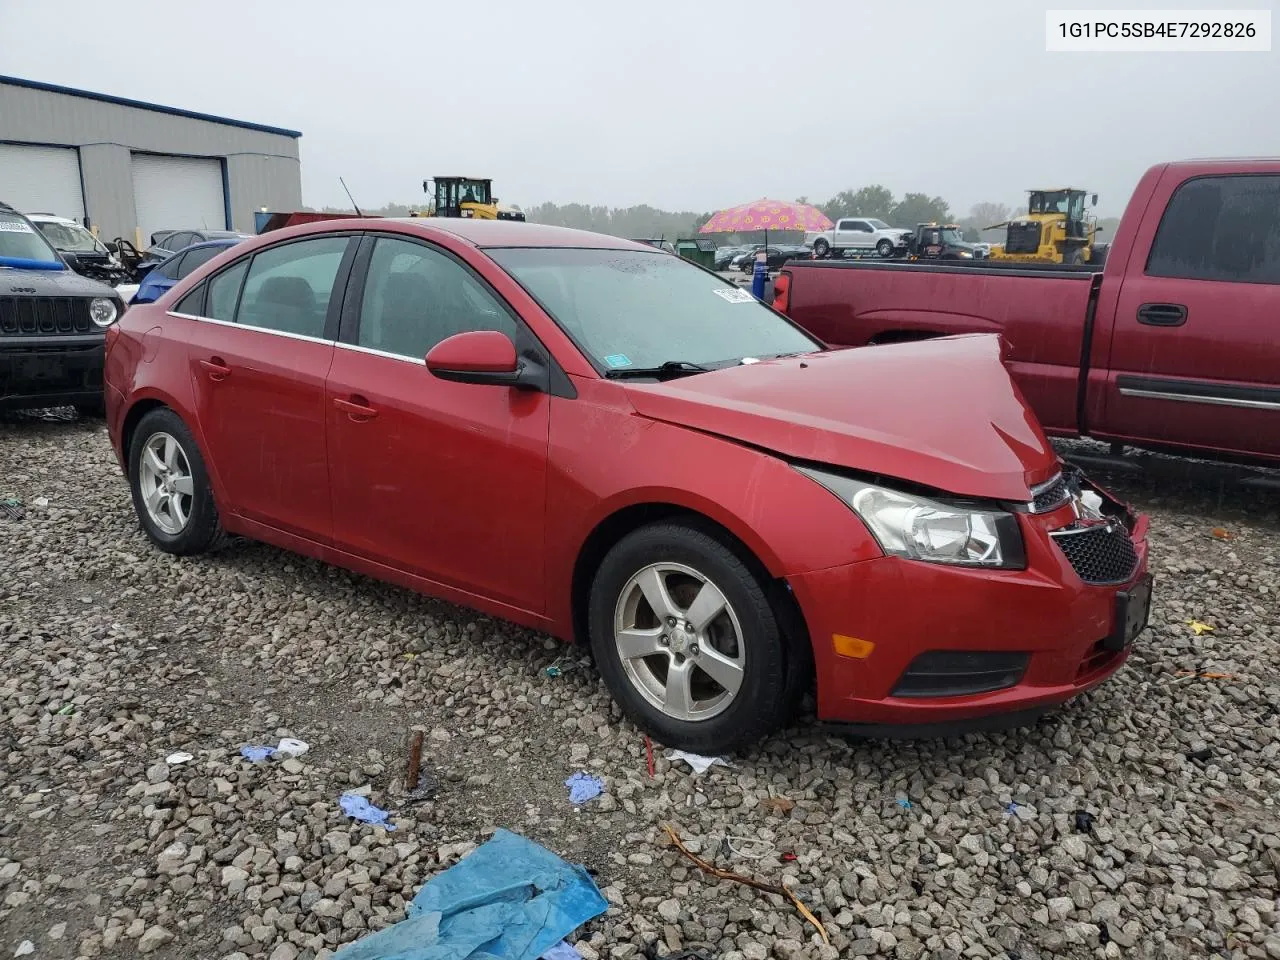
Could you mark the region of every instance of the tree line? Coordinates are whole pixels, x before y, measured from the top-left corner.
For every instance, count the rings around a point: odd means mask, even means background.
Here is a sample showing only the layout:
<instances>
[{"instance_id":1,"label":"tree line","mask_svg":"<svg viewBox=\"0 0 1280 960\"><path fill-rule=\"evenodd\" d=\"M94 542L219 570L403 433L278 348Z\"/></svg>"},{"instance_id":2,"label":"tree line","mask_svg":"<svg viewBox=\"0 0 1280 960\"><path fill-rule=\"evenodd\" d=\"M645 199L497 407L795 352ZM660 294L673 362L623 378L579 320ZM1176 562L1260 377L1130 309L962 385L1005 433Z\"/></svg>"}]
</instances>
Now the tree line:
<instances>
[{"instance_id":1,"label":"tree line","mask_svg":"<svg viewBox=\"0 0 1280 960\"><path fill-rule=\"evenodd\" d=\"M982 202L974 204L967 215L957 216L943 197L908 191L899 199L884 185L875 184L841 191L823 203L815 203L806 197L798 197L795 202L812 203L833 221L852 216L880 219L895 227L912 228L920 222L957 223L967 240L997 242L1003 240L1004 229L986 230L1025 210L1025 205L1015 208L1000 202ZM714 215L714 211L667 211L644 204L628 207L546 202L524 208L528 221L573 228L633 239L654 238L673 239L692 236ZM375 216L404 217L426 205L393 203L363 212ZM717 235L719 244L763 242L763 232ZM770 242L797 242L802 236L797 232L770 231ZM1098 222L1109 241L1119 220L1111 217ZM322 212L353 212L350 208L324 207Z\"/></svg>"}]
</instances>

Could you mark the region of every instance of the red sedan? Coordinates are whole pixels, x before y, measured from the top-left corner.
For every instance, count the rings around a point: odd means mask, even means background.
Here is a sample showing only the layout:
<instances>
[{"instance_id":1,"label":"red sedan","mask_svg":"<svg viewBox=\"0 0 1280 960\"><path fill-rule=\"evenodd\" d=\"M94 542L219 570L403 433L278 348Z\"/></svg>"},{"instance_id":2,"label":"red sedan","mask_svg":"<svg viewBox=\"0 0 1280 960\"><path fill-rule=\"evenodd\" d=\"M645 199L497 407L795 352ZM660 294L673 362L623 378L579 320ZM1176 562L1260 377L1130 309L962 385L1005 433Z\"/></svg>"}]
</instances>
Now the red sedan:
<instances>
[{"instance_id":1,"label":"red sedan","mask_svg":"<svg viewBox=\"0 0 1280 960\"><path fill-rule=\"evenodd\" d=\"M865 729L957 730L994 715L1004 723L1062 702L1109 677L1124 660L1150 608L1144 521L1062 465L1003 368L997 339L983 336L831 352L774 311L709 272L642 244L574 231L504 221L374 220L319 221L237 244L152 304L131 308L109 332L105 374L109 430L144 531L162 551L200 554L226 533L255 538L589 645L611 693L639 725L665 743L706 753L735 750L780 727L816 678L819 717Z\"/></svg>"}]
</instances>

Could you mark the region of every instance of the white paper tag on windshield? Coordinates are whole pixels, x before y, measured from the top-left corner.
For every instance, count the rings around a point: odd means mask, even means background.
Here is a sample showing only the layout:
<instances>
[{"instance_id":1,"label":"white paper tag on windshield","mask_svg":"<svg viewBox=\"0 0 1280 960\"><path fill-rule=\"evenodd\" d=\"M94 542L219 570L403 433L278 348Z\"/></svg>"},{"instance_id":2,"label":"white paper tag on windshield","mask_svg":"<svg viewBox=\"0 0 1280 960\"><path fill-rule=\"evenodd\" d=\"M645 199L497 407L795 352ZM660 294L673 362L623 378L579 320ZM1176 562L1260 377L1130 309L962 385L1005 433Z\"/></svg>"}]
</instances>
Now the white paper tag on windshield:
<instances>
[{"instance_id":1,"label":"white paper tag on windshield","mask_svg":"<svg viewBox=\"0 0 1280 960\"><path fill-rule=\"evenodd\" d=\"M0 220L0 232L27 233L34 233L34 230L23 221Z\"/></svg>"},{"instance_id":2,"label":"white paper tag on windshield","mask_svg":"<svg viewBox=\"0 0 1280 960\"><path fill-rule=\"evenodd\" d=\"M756 302L756 298L746 289L736 288L714 288L713 293L730 303L741 303Z\"/></svg>"}]
</instances>

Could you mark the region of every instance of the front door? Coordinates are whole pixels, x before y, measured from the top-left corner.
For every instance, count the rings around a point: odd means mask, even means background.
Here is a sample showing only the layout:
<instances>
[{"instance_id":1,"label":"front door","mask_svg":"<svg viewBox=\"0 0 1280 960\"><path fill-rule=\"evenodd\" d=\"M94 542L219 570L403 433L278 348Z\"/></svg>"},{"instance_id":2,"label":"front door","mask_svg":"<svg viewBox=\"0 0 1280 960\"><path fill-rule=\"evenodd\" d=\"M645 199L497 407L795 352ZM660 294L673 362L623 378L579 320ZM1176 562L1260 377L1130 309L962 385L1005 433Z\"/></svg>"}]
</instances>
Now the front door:
<instances>
[{"instance_id":1,"label":"front door","mask_svg":"<svg viewBox=\"0 0 1280 960\"><path fill-rule=\"evenodd\" d=\"M503 302L471 270L445 251L415 239L381 236L364 240L350 299L358 305L358 318L348 312L328 380L328 421L335 545L340 549L464 591L537 613L543 610L544 523L550 398L542 393L501 386L454 383L435 378L425 369L424 356L440 340L467 330L497 330L517 339L517 321Z\"/></svg>"},{"instance_id":2,"label":"front door","mask_svg":"<svg viewBox=\"0 0 1280 960\"><path fill-rule=\"evenodd\" d=\"M188 354L197 414L210 462L224 490L228 508L242 517L320 542L327 542L331 526L325 430L325 380L332 362L341 285L348 246L357 242L341 235L301 240L269 248L233 264L210 279L199 319L190 323Z\"/></svg>"},{"instance_id":3,"label":"front door","mask_svg":"<svg viewBox=\"0 0 1280 960\"><path fill-rule=\"evenodd\" d=\"M1158 186L1150 209L1166 209L1162 219L1142 225L1115 307L1114 329L1106 388L1106 426L1111 434L1143 440L1188 443L1226 451L1248 451L1280 457L1280 175L1232 175L1190 179L1173 191L1171 185Z\"/></svg>"}]
</instances>

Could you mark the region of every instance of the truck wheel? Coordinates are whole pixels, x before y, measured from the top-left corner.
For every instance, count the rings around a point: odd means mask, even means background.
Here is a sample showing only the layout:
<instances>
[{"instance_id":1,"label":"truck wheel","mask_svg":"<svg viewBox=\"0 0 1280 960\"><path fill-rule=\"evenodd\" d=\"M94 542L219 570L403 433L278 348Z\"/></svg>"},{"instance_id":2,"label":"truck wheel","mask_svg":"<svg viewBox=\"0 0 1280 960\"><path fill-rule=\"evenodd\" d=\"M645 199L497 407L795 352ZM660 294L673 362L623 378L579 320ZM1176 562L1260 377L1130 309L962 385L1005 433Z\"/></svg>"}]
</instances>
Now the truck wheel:
<instances>
[{"instance_id":1,"label":"truck wheel","mask_svg":"<svg viewBox=\"0 0 1280 960\"><path fill-rule=\"evenodd\" d=\"M891 240L886 238L880 240L877 244L876 250L880 257L886 259L892 257L894 250L894 246Z\"/></svg>"},{"instance_id":2,"label":"truck wheel","mask_svg":"<svg viewBox=\"0 0 1280 960\"><path fill-rule=\"evenodd\" d=\"M785 639L764 587L737 555L709 533L678 523L660 523L638 529L619 542L602 561L594 581L589 602L590 643L597 665L615 701L635 723L664 744L706 755L727 753L751 745L782 725L795 692L790 689Z\"/></svg>"},{"instance_id":3,"label":"truck wheel","mask_svg":"<svg viewBox=\"0 0 1280 960\"><path fill-rule=\"evenodd\" d=\"M1083 253L1079 247L1073 247L1064 253L1064 264L1069 265L1080 265L1084 263Z\"/></svg>"},{"instance_id":4,"label":"truck wheel","mask_svg":"<svg viewBox=\"0 0 1280 960\"><path fill-rule=\"evenodd\" d=\"M143 529L155 545L166 552L178 555L192 555L204 552L222 541L223 534L207 471L193 435L179 416L169 408L160 408L145 414L134 432L128 456L128 472L134 506Z\"/></svg>"},{"instance_id":5,"label":"truck wheel","mask_svg":"<svg viewBox=\"0 0 1280 960\"><path fill-rule=\"evenodd\" d=\"M830 253L830 244L824 239L819 239L814 242L813 251L818 258L826 258Z\"/></svg>"}]
</instances>

